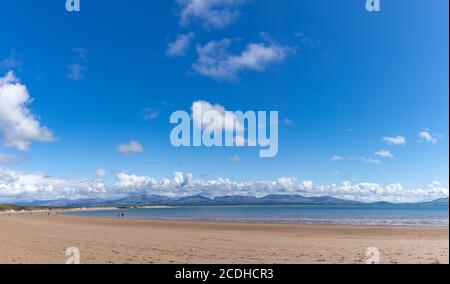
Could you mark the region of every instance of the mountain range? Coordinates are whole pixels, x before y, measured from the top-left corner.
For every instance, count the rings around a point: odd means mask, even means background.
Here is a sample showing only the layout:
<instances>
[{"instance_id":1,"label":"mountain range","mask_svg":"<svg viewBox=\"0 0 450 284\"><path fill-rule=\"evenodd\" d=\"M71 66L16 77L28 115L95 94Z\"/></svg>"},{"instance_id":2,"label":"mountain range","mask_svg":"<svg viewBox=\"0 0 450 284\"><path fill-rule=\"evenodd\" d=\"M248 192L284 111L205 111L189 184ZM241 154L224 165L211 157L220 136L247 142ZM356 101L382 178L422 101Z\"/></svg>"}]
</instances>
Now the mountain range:
<instances>
[{"instance_id":1,"label":"mountain range","mask_svg":"<svg viewBox=\"0 0 450 284\"><path fill-rule=\"evenodd\" d=\"M249 196L226 196L210 198L200 195L189 196L178 198L174 198L157 195L140 195L114 200L102 199L79 199L75 200L65 199L38 201L20 203L17 205L28 206L81 207L104 207L108 206L121 207L152 206L224 206L253 205L370 205L379 206L400 205L397 203L382 202L368 203L340 199L327 196L319 197L307 197L299 195L270 195L260 198ZM449 198L442 198L431 202L413 203L405 203L401 205L425 206L440 207L449 205Z\"/></svg>"}]
</instances>

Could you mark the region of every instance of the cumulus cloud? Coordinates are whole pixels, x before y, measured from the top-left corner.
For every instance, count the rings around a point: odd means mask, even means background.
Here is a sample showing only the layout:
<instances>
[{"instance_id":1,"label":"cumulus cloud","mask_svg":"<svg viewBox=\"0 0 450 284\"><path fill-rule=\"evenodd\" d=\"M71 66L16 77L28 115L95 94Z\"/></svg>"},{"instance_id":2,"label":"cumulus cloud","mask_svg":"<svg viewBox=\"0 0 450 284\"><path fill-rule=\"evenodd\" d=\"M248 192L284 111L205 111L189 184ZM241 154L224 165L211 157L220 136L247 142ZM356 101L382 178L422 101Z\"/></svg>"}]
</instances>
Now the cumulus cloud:
<instances>
[{"instance_id":1,"label":"cumulus cloud","mask_svg":"<svg viewBox=\"0 0 450 284\"><path fill-rule=\"evenodd\" d=\"M395 146L402 145L406 145L406 139L402 136L397 136L393 137L384 137L382 140L389 145L397 145Z\"/></svg>"},{"instance_id":2,"label":"cumulus cloud","mask_svg":"<svg viewBox=\"0 0 450 284\"><path fill-rule=\"evenodd\" d=\"M167 45L166 54L169 57L176 57L185 56L187 51L190 47L191 41L194 37L194 33L191 32L187 34L181 34L177 35L177 39L173 42Z\"/></svg>"},{"instance_id":3,"label":"cumulus cloud","mask_svg":"<svg viewBox=\"0 0 450 284\"><path fill-rule=\"evenodd\" d=\"M449 190L439 185L431 184L423 188L417 188L407 189L398 183L391 184L384 186L376 183L364 182L354 183L351 181L345 181L340 184L334 184L317 186L310 190L306 190L305 192L316 196L321 196L325 195L343 199L368 202L386 201L391 202L413 202L428 201L449 196Z\"/></svg>"},{"instance_id":4,"label":"cumulus cloud","mask_svg":"<svg viewBox=\"0 0 450 284\"><path fill-rule=\"evenodd\" d=\"M241 14L238 7L248 1L245 0L176 0L177 3L180 10L179 14L180 18L180 24L183 26L187 26L192 22L200 22L204 29L224 28L238 20Z\"/></svg>"},{"instance_id":5,"label":"cumulus cloud","mask_svg":"<svg viewBox=\"0 0 450 284\"><path fill-rule=\"evenodd\" d=\"M106 197L107 190L105 186L102 182L97 180L93 181L83 180L69 179L58 177L47 176L40 173L22 173L0 168L0 203L7 202L29 201L40 200L47 200L65 198L69 198L73 199L91 197Z\"/></svg>"},{"instance_id":6,"label":"cumulus cloud","mask_svg":"<svg viewBox=\"0 0 450 284\"><path fill-rule=\"evenodd\" d=\"M286 177L282 177L274 181L235 182L228 179L221 178L213 180L198 180L193 178L192 174L179 172L175 172L173 179L169 179L165 178L160 180L145 176L136 176L123 173L119 173L117 177L117 182L113 185L117 189L121 189L127 192L131 192L136 193L136 189L140 193L144 192L147 194L156 194L168 196L186 196L199 194L210 197L229 195L240 195L263 196L269 194L287 192L294 193L294 179Z\"/></svg>"},{"instance_id":7,"label":"cumulus cloud","mask_svg":"<svg viewBox=\"0 0 450 284\"><path fill-rule=\"evenodd\" d=\"M35 141L42 142L49 142L55 139L51 131L45 127L41 125L38 119L31 111L28 107L32 100L25 85L21 84L18 79L14 76L13 72L8 72L5 77L0 77L0 132L2 132L4 136L4 144L9 147L13 147L21 151L28 151L30 147L31 142Z\"/></svg>"},{"instance_id":8,"label":"cumulus cloud","mask_svg":"<svg viewBox=\"0 0 450 284\"><path fill-rule=\"evenodd\" d=\"M245 130L244 126L238 120L234 114L230 115L226 115L226 109L219 104L212 104L206 101L198 100L200 101L194 101L191 108L193 121L196 126L202 129L208 127L212 129L217 130L233 131L235 126L237 132L241 132Z\"/></svg>"},{"instance_id":9,"label":"cumulus cloud","mask_svg":"<svg viewBox=\"0 0 450 284\"><path fill-rule=\"evenodd\" d=\"M129 196L147 194L156 194L165 196L178 197L194 195L198 194L211 197L231 195L255 196L260 197L272 194L298 194L306 196L330 196L343 199L370 202L382 201L397 202L409 202L428 201L440 198L446 198L449 194L449 190L436 181L422 188L404 188L400 183L395 183L384 186L376 183L365 182L345 181L339 184L315 185L313 181L307 180L297 183L294 178L282 177L272 181L250 181L238 182L222 178L209 180L203 179L195 179L191 173L175 172L173 177L158 179L148 176L142 176L121 172L116 175L115 182L107 184L102 180L106 171L98 171L95 180L73 179L47 176L40 173L22 173L0 168L0 202L10 202L57 199L62 198L76 199L83 198L119 198Z\"/></svg>"},{"instance_id":10,"label":"cumulus cloud","mask_svg":"<svg viewBox=\"0 0 450 284\"><path fill-rule=\"evenodd\" d=\"M216 80L233 81L238 81L240 73L251 71L258 72L262 72L266 70L271 66L284 62L291 48L274 43L267 44L265 43L249 43L246 47L239 55L231 54L228 50L232 42L231 38L218 41L212 41L203 46L197 46L198 60L192 65L192 69L199 74Z\"/></svg>"},{"instance_id":11,"label":"cumulus cloud","mask_svg":"<svg viewBox=\"0 0 450 284\"><path fill-rule=\"evenodd\" d=\"M426 130L423 131L418 134L420 140L423 141L433 144L437 144L438 142L439 135L437 134L431 133L430 131Z\"/></svg>"},{"instance_id":12,"label":"cumulus cloud","mask_svg":"<svg viewBox=\"0 0 450 284\"><path fill-rule=\"evenodd\" d=\"M117 147L117 151L122 154L127 155L129 155L141 153L144 151L144 147L137 141L131 141L131 142L123 144L118 145Z\"/></svg>"},{"instance_id":13,"label":"cumulus cloud","mask_svg":"<svg viewBox=\"0 0 450 284\"><path fill-rule=\"evenodd\" d=\"M233 113L226 114L227 110L219 104L212 104L206 101L194 101L191 108L192 112L191 116L195 126L202 129L208 128L213 131L225 131L230 133L234 133L233 140L235 141L226 141L231 142L237 145L245 145L246 142L257 142L252 140L245 138L245 127L239 118Z\"/></svg>"},{"instance_id":14,"label":"cumulus cloud","mask_svg":"<svg viewBox=\"0 0 450 284\"><path fill-rule=\"evenodd\" d=\"M375 155L383 158L394 158L394 156L390 151L386 150L380 150L376 152L375 151Z\"/></svg>"},{"instance_id":15,"label":"cumulus cloud","mask_svg":"<svg viewBox=\"0 0 450 284\"><path fill-rule=\"evenodd\" d=\"M303 189L308 190L312 190L314 188L314 184L313 181L309 180L306 180L302 182L301 187Z\"/></svg>"}]
</instances>

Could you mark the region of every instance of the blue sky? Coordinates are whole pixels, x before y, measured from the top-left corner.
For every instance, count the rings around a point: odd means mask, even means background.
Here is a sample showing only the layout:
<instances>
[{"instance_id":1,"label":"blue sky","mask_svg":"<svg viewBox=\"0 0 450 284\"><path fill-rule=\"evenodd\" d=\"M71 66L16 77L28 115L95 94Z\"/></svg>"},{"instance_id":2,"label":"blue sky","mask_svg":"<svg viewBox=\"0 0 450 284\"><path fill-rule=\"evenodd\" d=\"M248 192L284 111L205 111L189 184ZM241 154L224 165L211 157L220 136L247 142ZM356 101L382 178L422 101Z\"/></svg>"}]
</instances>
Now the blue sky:
<instances>
[{"instance_id":1,"label":"blue sky","mask_svg":"<svg viewBox=\"0 0 450 284\"><path fill-rule=\"evenodd\" d=\"M101 182L104 186L96 194L110 195L119 194L123 184L127 185L126 193L149 192L149 180L173 179L173 172L184 172L183 179L194 179L199 184L225 179L241 185L246 182L279 181L278 187L290 192L317 194L329 193L339 197L362 199L367 185L373 200L396 200L388 186L401 184L402 198L408 198L408 190L420 190L420 198L448 196L448 91L448 1L382 1L382 12L370 13L365 10L365 1L276 1L266 0L232 1L214 0L212 6L189 6L193 1L121 1L115 0L81 1L81 13L67 13L64 1L37 1L15 0L0 4L0 79L12 70L18 84L26 86L31 100L23 104L39 123L41 132L46 127L53 137L27 136L29 149L8 145L7 133L14 133L8 109L0 110L0 169L0 200L11 200L87 196L86 184ZM173 148L170 143L170 114L177 110L189 111L193 103L199 100L221 105L228 110L277 110L280 117L279 153L275 158L261 159L256 148ZM260 59L253 68L241 63L231 67L223 58L243 58L251 43L269 52L277 51L270 59ZM233 77L215 73L199 60L202 55L215 60L214 67L224 67ZM139 142L137 153L125 155L116 148L132 141ZM390 145L385 138L400 136L406 140L405 145ZM206 194L231 193L208 186L200 191ZM205 55L205 46L215 42L215 53ZM345 192L347 180L355 187L355 194ZM168 52L169 44L176 43L177 37L185 39ZM190 190L179 192L172 189L171 194L198 193ZM128 184L119 178L119 174L127 174ZM276 189L268 189L257 194L272 193Z\"/></svg>"}]
</instances>

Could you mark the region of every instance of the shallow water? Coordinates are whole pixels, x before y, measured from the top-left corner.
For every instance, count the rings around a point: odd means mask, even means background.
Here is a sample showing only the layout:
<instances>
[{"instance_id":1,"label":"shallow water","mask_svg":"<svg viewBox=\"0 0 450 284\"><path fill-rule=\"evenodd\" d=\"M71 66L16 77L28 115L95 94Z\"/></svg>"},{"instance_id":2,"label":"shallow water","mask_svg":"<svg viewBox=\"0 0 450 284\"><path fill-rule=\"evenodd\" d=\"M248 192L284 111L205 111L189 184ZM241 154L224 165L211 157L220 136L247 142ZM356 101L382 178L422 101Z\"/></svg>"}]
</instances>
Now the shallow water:
<instances>
[{"instance_id":1,"label":"shallow water","mask_svg":"<svg viewBox=\"0 0 450 284\"><path fill-rule=\"evenodd\" d=\"M140 219L185 220L252 222L282 223L327 224L376 225L407 226L448 226L449 222L449 218L448 207L432 208L428 208L409 206L326 206L314 205L312 206L229 206L207 207L182 207L160 208L148 208L117 210L72 212L68 214L74 215L117 218L119 212L124 212L125 218Z\"/></svg>"}]
</instances>

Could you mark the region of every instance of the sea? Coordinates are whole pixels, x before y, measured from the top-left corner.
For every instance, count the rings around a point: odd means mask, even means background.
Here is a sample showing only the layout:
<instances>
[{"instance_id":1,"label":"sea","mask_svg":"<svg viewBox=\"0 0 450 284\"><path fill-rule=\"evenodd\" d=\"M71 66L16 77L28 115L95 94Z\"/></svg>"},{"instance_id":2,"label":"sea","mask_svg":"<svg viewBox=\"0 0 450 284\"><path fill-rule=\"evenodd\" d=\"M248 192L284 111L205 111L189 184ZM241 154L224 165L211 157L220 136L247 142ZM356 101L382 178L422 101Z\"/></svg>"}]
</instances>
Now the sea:
<instances>
[{"instance_id":1,"label":"sea","mask_svg":"<svg viewBox=\"0 0 450 284\"><path fill-rule=\"evenodd\" d=\"M323 205L296 205L294 206L222 206L204 207L200 206L190 207L143 208L108 210L97 210L65 213L71 215L114 218L118 218L119 213L123 213L124 218L135 219L172 220L209 221L236 222L286 223L311 224L335 224L358 225L408 226L448 227L449 223L449 210L448 206L428 207L409 205L341 205L337 206Z\"/></svg>"}]
</instances>

